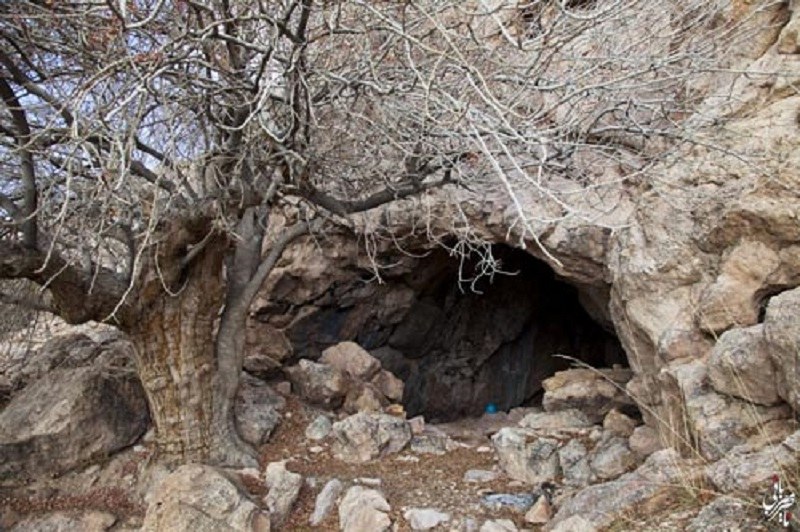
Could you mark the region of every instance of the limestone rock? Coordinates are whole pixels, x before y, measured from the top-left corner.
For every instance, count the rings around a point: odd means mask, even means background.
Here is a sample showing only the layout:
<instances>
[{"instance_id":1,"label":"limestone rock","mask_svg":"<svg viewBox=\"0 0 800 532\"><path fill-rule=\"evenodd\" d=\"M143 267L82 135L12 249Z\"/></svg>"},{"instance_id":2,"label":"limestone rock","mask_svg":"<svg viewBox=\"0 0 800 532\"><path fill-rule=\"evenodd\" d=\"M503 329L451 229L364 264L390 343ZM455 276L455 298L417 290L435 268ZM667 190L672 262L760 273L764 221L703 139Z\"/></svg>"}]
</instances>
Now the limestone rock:
<instances>
[{"instance_id":1,"label":"limestone rock","mask_svg":"<svg viewBox=\"0 0 800 532\"><path fill-rule=\"evenodd\" d=\"M777 377L770 354L770 350L764 337L764 326L760 324L751 327L731 329L722 334L719 338L708 361L709 377L714 389L721 393L744 399L751 402L763 405L772 405L781 401L776 385Z\"/></svg>"},{"instance_id":2,"label":"limestone rock","mask_svg":"<svg viewBox=\"0 0 800 532\"><path fill-rule=\"evenodd\" d=\"M644 458L662 448L657 432L651 427L643 425L635 428L628 441L628 444L631 450L636 453L639 457Z\"/></svg>"},{"instance_id":3,"label":"limestone rock","mask_svg":"<svg viewBox=\"0 0 800 532\"><path fill-rule=\"evenodd\" d=\"M319 526L325 519L335 505L337 500L343 491L343 483L337 479L333 479L327 482L316 498L313 512L309 519L309 524L314 527Z\"/></svg>"},{"instance_id":4,"label":"limestone rock","mask_svg":"<svg viewBox=\"0 0 800 532\"><path fill-rule=\"evenodd\" d=\"M271 516L271 522L279 525L283 523L291 511L292 507L297 499L303 483L302 475L287 470L285 466L285 461L271 463L267 466L265 474L265 482L269 490L264 500Z\"/></svg>"},{"instance_id":5,"label":"limestone rock","mask_svg":"<svg viewBox=\"0 0 800 532\"><path fill-rule=\"evenodd\" d=\"M349 462L365 462L378 457L401 451L409 442L411 438L411 432L408 424L405 420L384 414L358 413L333 424L333 434L335 438L333 446L333 454L339 459Z\"/></svg>"},{"instance_id":6,"label":"limestone rock","mask_svg":"<svg viewBox=\"0 0 800 532\"><path fill-rule=\"evenodd\" d=\"M403 400L404 382L398 378L392 373L386 370L380 370L373 378L371 382L390 402L399 402Z\"/></svg>"},{"instance_id":7,"label":"limestone rock","mask_svg":"<svg viewBox=\"0 0 800 532\"><path fill-rule=\"evenodd\" d=\"M535 432L528 429L521 429L506 427L497 432L491 439L498 457L499 464L510 478L533 484L537 484L554 479L559 474L558 440L550 438L538 437Z\"/></svg>"},{"instance_id":8,"label":"limestone rock","mask_svg":"<svg viewBox=\"0 0 800 532\"><path fill-rule=\"evenodd\" d=\"M450 514L442 512L432 508L409 508L404 512L403 516L412 530L429 530L449 522L451 518Z\"/></svg>"},{"instance_id":9,"label":"limestone rock","mask_svg":"<svg viewBox=\"0 0 800 532\"><path fill-rule=\"evenodd\" d=\"M552 508L546 496L540 496L531 508L527 512L524 517L525 522L532 524L536 524L541 525L547 523L552 517Z\"/></svg>"},{"instance_id":10,"label":"limestone rock","mask_svg":"<svg viewBox=\"0 0 800 532\"><path fill-rule=\"evenodd\" d=\"M306 438L313 441L319 441L325 439L331 433L332 427L332 423L329 417L320 414L306 427L305 434Z\"/></svg>"},{"instance_id":11,"label":"limestone rock","mask_svg":"<svg viewBox=\"0 0 800 532\"><path fill-rule=\"evenodd\" d=\"M577 439L571 439L563 446L558 451L559 462L563 475L563 481L566 486L583 487L587 485L590 481L592 474L589 464L588 452L585 446Z\"/></svg>"},{"instance_id":12,"label":"limestone rock","mask_svg":"<svg viewBox=\"0 0 800 532\"><path fill-rule=\"evenodd\" d=\"M413 435L410 444L411 450L417 453L442 455L457 446L457 445L448 435L441 431L429 427L428 429L417 435Z\"/></svg>"},{"instance_id":13,"label":"limestone rock","mask_svg":"<svg viewBox=\"0 0 800 532\"><path fill-rule=\"evenodd\" d=\"M790 404L795 412L800 412L800 287L783 293L773 297L768 304L764 321L764 331L769 351L774 365L778 395Z\"/></svg>"},{"instance_id":14,"label":"limestone rock","mask_svg":"<svg viewBox=\"0 0 800 532\"><path fill-rule=\"evenodd\" d=\"M241 377L235 401L234 412L238 430L243 439L255 447L267 442L270 436L280 421L281 417L279 410L285 407L285 400L271 389L266 383L243 372Z\"/></svg>"},{"instance_id":15,"label":"limestone rock","mask_svg":"<svg viewBox=\"0 0 800 532\"><path fill-rule=\"evenodd\" d=\"M495 511L510 510L519 513L524 513L535 503L535 495L531 493L490 493L482 496L481 501L481 505Z\"/></svg>"},{"instance_id":16,"label":"limestone rock","mask_svg":"<svg viewBox=\"0 0 800 532\"><path fill-rule=\"evenodd\" d=\"M615 409L612 409L605 417L603 421L603 428L607 431L617 436L625 437L626 438L631 436L636 426L636 421L630 417L622 413Z\"/></svg>"},{"instance_id":17,"label":"limestone rock","mask_svg":"<svg viewBox=\"0 0 800 532\"><path fill-rule=\"evenodd\" d=\"M217 470L211 467L197 464L188 464L180 467L157 486L150 499L141 532L162 532L166 530L180 532L215 532L221 530L227 530L239 532L252 532L258 524L259 530L269 530L269 517L241 493L232 482Z\"/></svg>"},{"instance_id":18,"label":"limestone rock","mask_svg":"<svg viewBox=\"0 0 800 532\"><path fill-rule=\"evenodd\" d=\"M0 476L51 474L61 473L88 461L105 457L115 451L131 444L146 431L149 421L148 410L144 392L136 375L130 371L106 372L102 368L84 367L72 369L56 369L16 394L0 415Z\"/></svg>"},{"instance_id":19,"label":"limestone rock","mask_svg":"<svg viewBox=\"0 0 800 532\"><path fill-rule=\"evenodd\" d=\"M497 472L489 470L481 470L473 469L465 472L463 479L465 482L472 483L478 483L491 482L499 478L499 474Z\"/></svg>"},{"instance_id":20,"label":"limestone rock","mask_svg":"<svg viewBox=\"0 0 800 532\"><path fill-rule=\"evenodd\" d=\"M348 391L349 381L342 371L329 365L314 362L303 358L297 365L285 370L296 392L311 404L329 408L337 408L342 404Z\"/></svg>"},{"instance_id":21,"label":"limestone rock","mask_svg":"<svg viewBox=\"0 0 800 532\"><path fill-rule=\"evenodd\" d=\"M590 463L591 470L600 478L606 480L618 477L634 467L638 461L637 457L630 449L625 439L617 437L612 437L603 442L593 451Z\"/></svg>"},{"instance_id":22,"label":"limestone rock","mask_svg":"<svg viewBox=\"0 0 800 532\"><path fill-rule=\"evenodd\" d=\"M339 513L340 531L345 532L384 532L389 530L391 526L391 521L387 513L392 510L388 503L381 493L376 490L365 488L361 486L353 486L346 493L339 506Z\"/></svg>"},{"instance_id":23,"label":"limestone rock","mask_svg":"<svg viewBox=\"0 0 800 532\"><path fill-rule=\"evenodd\" d=\"M371 384L358 382L351 387L343 405L344 411L348 413L367 412L381 412L388 403L384 396Z\"/></svg>"},{"instance_id":24,"label":"limestone rock","mask_svg":"<svg viewBox=\"0 0 800 532\"><path fill-rule=\"evenodd\" d=\"M674 449L666 449L653 454L636 470L626 474L613 481L592 485L581 490L561 505L547 529L552 530L575 530L566 526L565 521L574 516L579 516L598 527L608 526L616 517L633 508L646 511L649 504L657 504L660 496L664 494L677 482L696 481L700 471L695 464L685 462Z\"/></svg>"},{"instance_id":25,"label":"limestone rock","mask_svg":"<svg viewBox=\"0 0 800 532\"><path fill-rule=\"evenodd\" d=\"M246 339L243 366L244 370L260 378L269 378L279 373L283 363L293 355L293 348L291 343L283 332L272 325L251 319L246 329Z\"/></svg>"},{"instance_id":26,"label":"limestone rock","mask_svg":"<svg viewBox=\"0 0 800 532\"><path fill-rule=\"evenodd\" d=\"M357 344L349 341L339 343L323 351L320 362L327 364L349 374L355 378L364 381L368 381L373 378L380 369L380 361L371 355Z\"/></svg>"},{"instance_id":27,"label":"limestone rock","mask_svg":"<svg viewBox=\"0 0 800 532\"><path fill-rule=\"evenodd\" d=\"M85 513L76 513L56 512L41 516L29 517L19 522L11 528L9 532L71 532L75 531L88 532L104 532L112 527L117 520L115 516L109 513L96 511L90 511Z\"/></svg>"},{"instance_id":28,"label":"limestone rock","mask_svg":"<svg viewBox=\"0 0 800 532\"><path fill-rule=\"evenodd\" d=\"M687 532L743 532L757 529L763 522L760 518L760 512L753 511L752 505L743 500L728 496L720 496L703 508L689 524L686 529Z\"/></svg>"},{"instance_id":29,"label":"limestone rock","mask_svg":"<svg viewBox=\"0 0 800 532\"><path fill-rule=\"evenodd\" d=\"M574 409L567 409L551 412L531 413L525 416L519 423L521 427L529 429L551 429L574 428L582 428L589 427L593 424L582 411Z\"/></svg>"},{"instance_id":30,"label":"limestone rock","mask_svg":"<svg viewBox=\"0 0 800 532\"><path fill-rule=\"evenodd\" d=\"M777 444L752 452L742 448L735 449L720 460L707 466L705 470L706 477L721 493L744 492L755 488L766 489L770 486L770 480L773 475L792 467L796 464L796 451L791 450L786 444Z\"/></svg>"},{"instance_id":31,"label":"limestone rock","mask_svg":"<svg viewBox=\"0 0 800 532\"><path fill-rule=\"evenodd\" d=\"M633 401L625 392L625 385L632 376L631 370L617 369L594 370L582 369L571 369L558 372L553 376L543 381L542 385L545 391L542 405L547 412L570 409L576 409L582 412L594 423L599 423L612 408L624 409L633 407Z\"/></svg>"}]
</instances>

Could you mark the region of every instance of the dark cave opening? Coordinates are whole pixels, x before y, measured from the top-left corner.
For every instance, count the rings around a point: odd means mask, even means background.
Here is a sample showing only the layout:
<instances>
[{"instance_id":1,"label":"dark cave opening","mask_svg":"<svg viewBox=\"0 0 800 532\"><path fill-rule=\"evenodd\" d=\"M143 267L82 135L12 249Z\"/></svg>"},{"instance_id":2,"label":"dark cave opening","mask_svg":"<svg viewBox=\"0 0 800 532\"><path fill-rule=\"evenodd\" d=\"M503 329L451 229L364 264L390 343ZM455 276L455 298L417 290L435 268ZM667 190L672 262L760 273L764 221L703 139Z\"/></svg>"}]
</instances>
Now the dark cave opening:
<instances>
[{"instance_id":1,"label":"dark cave opening","mask_svg":"<svg viewBox=\"0 0 800 532\"><path fill-rule=\"evenodd\" d=\"M502 245L494 245L491 254L508 274L484 276L474 283L470 282L486 264L474 256L462 264L440 252L425 259L417 274L406 280L416 293L415 300L384 345L372 351L387 368L405 381L404 407L410 416L421 414L431 421L443 422L462 417L480 415L491 402L501 411L541 400L541 381L572 365L571 361L554 355L568 356L595 367L608 367L614 364L627 364L625 354L616 337L593 320L582 306L576 288L557 279L551 268L523 251Z\"/></svg>"},{"instance_id":2,"label":"dark cave opening","mask_svg":"<svg viewBox=\"0 0 800 532\"><path fill-rule=\"evenodd\" d=\"M406 382L403 404L409 416L423 414L428 421L439 422L481 415L489 402L504 411L541 402L543 380L574 362L553 355L564 355L594 367L628 366L626 356L614 332L591 317L604 321L602 289L579 289L557 278L550 266L525 252L505 245L493 245L490 254L507 274L484 275L474 284L468 281L488 263L475 254L461 261L440 249L413 259L406 255L402 266L387 271L382 283L370 282L366 270L355 266L332 274L325 291L307 303L293 306L295 314L284 314L290 305L276 297L272 302L280 311L283 331L293 347L293 358L317 358L322 350L340 341L353 340L379 359L384 367ZM293 294L303 280L289 282L286 294ZM583 307L581 300L591 305L592 315Z\"/></svg>"}]
</instances>

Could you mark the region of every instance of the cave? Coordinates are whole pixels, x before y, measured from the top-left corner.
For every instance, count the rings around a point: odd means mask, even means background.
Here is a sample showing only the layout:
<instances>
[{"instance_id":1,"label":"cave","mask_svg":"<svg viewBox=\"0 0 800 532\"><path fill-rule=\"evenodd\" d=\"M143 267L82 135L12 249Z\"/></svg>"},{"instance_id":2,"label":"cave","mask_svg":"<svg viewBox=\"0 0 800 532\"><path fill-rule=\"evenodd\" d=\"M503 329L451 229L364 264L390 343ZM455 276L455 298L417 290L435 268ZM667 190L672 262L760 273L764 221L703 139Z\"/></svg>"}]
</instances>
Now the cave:
<instances>
[{"instance_id":1,"label":"cave","mask_svg":"<svg viewBox=\"0 0 800 532\"><path fill-rule=\"evenodd\" d=\"M521 250L504 245L492 245L489 253L475 254L459 259L442 250L431 251L397 272L390 272L377 284L366 270L353 269L353 276L331 284L327 294L316 298L311 309L304 309L287 332L297 357L314 358L326 347L342 340L353 340L372 353L388 369L405 382L404 407L409 416L424 415L427 420L438 423L482 414L490 403L503 412L518 406L536 405L542 400L542 381L577 361L596 367L627 366L626 356L611 326L596 311L590 314L582 303L591 300L585 287L579 289L558 278L548 265ZM500 269L492 275L487 267L487 257Z\"/></svg>"}]
</instances>

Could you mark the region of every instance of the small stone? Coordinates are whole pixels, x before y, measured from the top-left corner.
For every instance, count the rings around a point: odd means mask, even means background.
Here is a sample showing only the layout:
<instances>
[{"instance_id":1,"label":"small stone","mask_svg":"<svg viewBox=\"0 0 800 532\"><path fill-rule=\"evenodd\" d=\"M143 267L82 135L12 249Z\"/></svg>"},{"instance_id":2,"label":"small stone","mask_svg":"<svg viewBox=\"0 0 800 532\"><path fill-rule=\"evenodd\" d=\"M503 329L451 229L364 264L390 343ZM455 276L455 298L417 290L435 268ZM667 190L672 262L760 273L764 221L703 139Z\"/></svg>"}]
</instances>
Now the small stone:
<instances>
[{"instance_id":1,"label":"small stone","mask_svg":"<svg viewBox=\"0 0 800 532\"><path fill-rule=\"evenodd\" d=\"M321 446L313 446L309 448L309 452L313 454L318 454L323 452L324 450L325 449Z\"/></svg>"},{"instance_id":2,"label":"small stone","mask_svg":"<svg viewBox=\"0 0 800 532\"><path fill-rule=\"evenodd\" d=\"M399 404L390 404L383 410L387 414L396 417L400 417L405 418L405 411L403 406Z\"/></svg>"},{"instance_id":3,"label":"small stone","mask_svg":"<svg viewBox=\"0 0 800 532\"><path fill-rule=\"evenodd\" d=\"M527 415L519 422L519 426L528 429L536 429L540 430L545 429L582 428L590 427L592 423L584 413L575 409L568 409L559 411L551 412L532 413Z\"/></svg>"},{"instance_id":4,"label":"small stone","mask_svg":"<svg viewBox=\"0 0 800 532\"><path fill-rule=\"evenodd\" d=\"M353 486L348 490L339 506L339 513L340 531L345 532L385 532L389 530L392 523L387 513L391 511L391 507L380 492L360 486Z\"/></svg>"},{"instance_id":5,"label":"small stone","mask_svg":"<svg viewBox=\"0 0 800 532\"><path fill-rule=\"evenodd\" d=\"M407 420L411 429L413 435L419 435L423 433L425 429L425 420L423 416L417 416Z\"/></svg>"},{"instance_id":6,"label":"small stone","mask_svg":"<svg viewBox=\"0 0 800 532\"><path fill-rule=\"evenodd\" d=\"M307 427L305 431L305 436L309 439L315 441L323 440L330 434L332 427L332 422L326 415L318 415Z\"/></svg>"},{"instance_id":7,"label":"small stone","mask_svg":"<svg viewBox=\"0 0 800 532\"><path fill-rule=\"evenodd\" d=\"M560 466L563 472L564 484L570 486L581 487L586 486L589 482L592 474L589 466L588 455L586 448L580 441L573 439L558 450Z\"/></svg>"},{"instance_id":8,"label":"small stone","mask_svg":"<svg viewBox=\"0 0 800 532\"><path fill-rule=\"evenodd\" d=\"M363 477L358 479L357 477L356 482L366 486L373 487L380 487L382 484L382 479L378 478L373 478Z\"/></svg>"},{"instance_id":9,"label":"small stone","mask_svg":"<svg viewBox=\"0 0 800 532\"><path fill-rule=\"evenodd\" d=\"M534 504L534 495L529 493L515 494L502 493L500 494L492 493L482 497L481 504L486 507L494 510L509 509L521 513L526 511Z\"/></svg>"},{"instance_id":10,"label":"small stone","mask_svg":"<svg viewBox=\"0 0 800 532\"><path fill-rule=\"evenodd\" d=\"M500 476L497 472L489 470L482 470L474 469L466 471L463 478L465 482L475 483L479 483L490 482L495 480Z\"/></svg>"},{"instance_id":11,"label":"small stone","mask_svg":"<svg viewBox=\"0 0 800 532\"><path fill-rule=\"evenodd\" d=\"M407 445L411 438L411 431L405 420L383 414L359 413L333 424L333 433L335 439L333 446L334 457L349 462L366 462L375 458L399 452Z\"/></svg>"},{"instance_id":12,"label":"small stone","mask_svg":"<svg viewBox=\"0 0 800 532\"><path fill-rule=\"evenodd\" d=\"M617 436L625 437L626 438L631 436L636 426L636 421L623 413L616 409L612 409L606 415L603 421L603 428L607 431Z\"/></svg>"},{"instance_id":13,"label":"small stone","mask_svg":"<svg viewBox=\"0 0 800 532\"><path fill-rule=\"evenodd\" d=\"M287 470L285 466L286 461L281 461L268 464L265 475L265 481L269 491L264 501L269 510L272 522L276 523L279 525L286 519L299 495L303 482L302 475Z\"/></svg>"},{"instance_id":14,"label":"small stone","mask_svg":"<svg viewBox=\"0 0 800 532\"><path fill-rule=\"evenodd\" d=\"M663 447L660 442L656 431L651 427L645 426L641 426L635 428L628 441L630 449L640 457L644 458L652 454Z\"/></svg>"},{"instance_id":15,"label":"small stone","mask_svg":"<svg viewBox=\"0 0 800 532\"><path fill-rule=\"evenodd\" d=\"M337 479L332 479L325 485L316 498L314 510L309 520L310 526L319 526L325 519L341 494L343 490L343 483Z\"/></svg>"},{"instance_id":16,"label":"small stone","mask_svg":"<svg viewBox=\"0 0 800 532\"><path fill-rule=\"evenodd\" d=\"M345 400L343 407L345 411L350 413L365 412L382 412L387 401L381 393L371 384L367 384L359 383L351 388Z\"/></svg>"},{"instance_id":17,"label":"small stone","mask_svg":"<svg viewBox=\"0 0 800 532\"><path fill-rule=\"evenodd\" d=\"M517 532L518 530L515 524L511 520L507 519L499 519L495 520L489 520L485 522L480 528L480 532Z\"/></svg>"},{"instance_id":18,"label":"small stone","mask_svg":"<svg viewBox=\"0 0 800 532\"><path fill-rule=\"evenodd\" d=\"M599 477L603 479L610 479L618 477L634 467L638 462L637 456L630 450L625 440L620 438L612 438L602 444L595 449L590 464L591 469Z\"/></svg>"},{"instance_id":19,"label":"small stone","mask_svg":"<svg viewBox=\"0 0 800 532\"><path fill-rule=\"evenodd\" d=\"M292 390L291 383L288 381L281 381L274 385L274 389L279 393L285 396L290 395Z\"/></svg>"},{"instance_id":20,"label":"small stone","mask_svg":"<svg viewBox=\"0 0 800 532\"><path fill-rule=\"evenodd\" d=\"M524 517L525 522L532 524L546 524L552 517L552 508L546 496L540 496L531 508L527 512Z\"/></svg>"},{"instance_id":21,"label":"small stone","mask_svg":"<svg viewBox=\"0 0 800 532\"><path fill-rule=\"evenodd\" d=\"M410 508L403 513L404 517L408 523L412 530L428 530L445 523L449 522L451 518L450 514L441 512L432 508Z\"/></svg>"},{"instance_id":22,"label":"small stone","mask_svg":"<svg viewBox=\"0 0 800 532\"><path fill-rule=\"evenodd\" d=\"M488 453L492 452L492 448L488 446L480 446L476 448L476 452L481 453Z\"/></svg>"},{"instance_id":23,"label":"small stone","mask_svg":"<svg viewBox=\"0 0 800 532\"><path fill-rule=\"evenodd\" d=\"M380 370L370 382L389 400L395 402L399 402L403 400L404 387L404 383L392 373L386 370Z\"/></svg>"}]
</instances>

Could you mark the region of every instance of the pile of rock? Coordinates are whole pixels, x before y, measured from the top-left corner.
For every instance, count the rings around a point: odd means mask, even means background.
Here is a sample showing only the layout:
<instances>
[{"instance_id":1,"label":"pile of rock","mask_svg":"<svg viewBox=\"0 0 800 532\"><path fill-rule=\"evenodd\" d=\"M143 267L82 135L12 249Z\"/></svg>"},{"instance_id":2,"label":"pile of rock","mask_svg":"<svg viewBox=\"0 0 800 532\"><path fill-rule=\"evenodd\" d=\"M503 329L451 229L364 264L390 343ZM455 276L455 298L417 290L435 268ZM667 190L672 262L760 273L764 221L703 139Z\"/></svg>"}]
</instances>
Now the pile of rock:
<instances>
[{"instance_id":1,"label":"pile of rock","mask_svg":"<svg viewBox=\"0 0 800 532\"><path fill-rule=\"evenodd\" d=\"M284 369L296 393L310 404L332 410L340 409L347 413L353 414L359 412L380 412L391 404L401 402L403 395L403 382L388 371L382 369L380 361L353 342L342 342L323 351L321 358L316 362L303 358L298 364Z\"/></svg>"}]
</instances>

